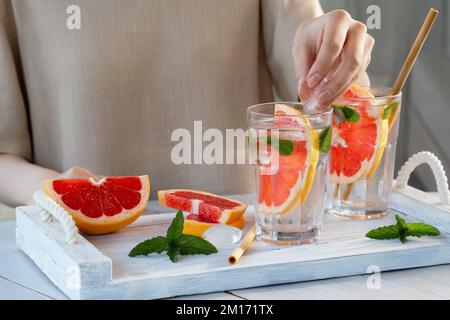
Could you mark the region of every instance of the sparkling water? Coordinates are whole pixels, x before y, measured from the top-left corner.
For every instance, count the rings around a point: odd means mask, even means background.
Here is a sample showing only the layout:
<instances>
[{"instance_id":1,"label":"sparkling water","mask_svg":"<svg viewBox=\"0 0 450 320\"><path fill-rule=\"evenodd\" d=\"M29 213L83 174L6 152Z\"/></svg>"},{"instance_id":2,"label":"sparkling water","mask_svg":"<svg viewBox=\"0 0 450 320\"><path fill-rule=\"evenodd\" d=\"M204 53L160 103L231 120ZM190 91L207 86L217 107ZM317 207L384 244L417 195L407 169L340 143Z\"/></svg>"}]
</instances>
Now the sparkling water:
<instances>
[{"instance_id":1,"label":"sparkling water","mask_svg":"<svg viewBox=\"0 0 450 320\"><path fill-rule=\"evenodd\" d=\"M388 211L395 167L395 160L397 141L399 130L401 95L395 96L390 96L390 88L370 88L376 98L365 99L361 100L348 98L344 103L349 105L355 110L359 112L366 112L372 117L376 118L378 122L378 139L380 139L380 121L388 122L387 131L387 139L384 149L379 147L381 141L377 141L377 151L382 150L382 156L378 167L373 166L374 157L366 163L367 169L355 182L353 178L337 179L330 175L327 185L329 202L327 208L329 212L340 217L365 220L382 218L387 215ZM385 110L393 104L396 104L395 117L385 117ZM352 161L343 155L338 163L346 163L343 161ZM333 164L333 156L339 158L339 154L333 153L330 160ZM341 143L336 138L333 143ZM375 172L371 176L371 171L376 168ZM355 133L355 138L359 135Z\"/></svg>"},{"instance_id":2,"label":"sparkling water","mask_svg":"<svg viewBox=\"0 0 450 320\"><path fill-rule=\"evenodd\" d=\"M326 180L328 172L328 153L318 151L321 134L328 124L326 117L317 117L309 120L308 128L296 128L274 127L272 119L254 122L251 129L258 145L258 153L256 169L257 192L255 201L257 234L259 239L277 244L303 244L315 242L319 239L324 211ZM297 191L292 186L288 186L290 178L289 172L279 173L277 169L282 170L289 169L289 165L283 164L289 158L277 152L278 159L273 159L272 148L279 149L282 142L287 140L291 141L295 145L299 143L314 149L315 157L310 151L308 156L305 151L306 164L298 178L300 182ZM286 202L290 203L282 213L276 212L280 204L273 204L268 207L264 200L261 204L260 193L269 193L271 197L276 198L280 189L291 188L291 194ZM301 190L308 184L310 191L305 191L306 198L302 204L301 197ZM268 148L265 142L269 136L273 141L275 136L280 145L272 143ZM261 175L266 175L266 183L262 188L260 180ZM315 158L314 165L310 166L311 156ZM280 174L285 177L286 183L280 180ZM271 172L270 168L275 168L274 172ZM294 161L293 166L299 165ZM293 151L294 158L297 151ZM292 176L295 181L295 175Z\"/></svg>"}]
</instances>

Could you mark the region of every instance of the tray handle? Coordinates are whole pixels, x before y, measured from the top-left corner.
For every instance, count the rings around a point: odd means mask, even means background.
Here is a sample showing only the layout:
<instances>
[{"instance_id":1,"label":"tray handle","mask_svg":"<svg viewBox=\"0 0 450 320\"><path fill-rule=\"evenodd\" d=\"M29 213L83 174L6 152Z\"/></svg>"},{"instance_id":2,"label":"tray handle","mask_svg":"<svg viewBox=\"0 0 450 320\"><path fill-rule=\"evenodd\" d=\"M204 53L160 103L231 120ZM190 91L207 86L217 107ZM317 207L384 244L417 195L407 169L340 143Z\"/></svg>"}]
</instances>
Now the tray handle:
<instances>
[{"instance_id":1,"label":"tray handle","mask_svg":"<svg viewBox=\"0 0 450 320\"><path fill-rule=\"evenodd\" d=\"M41 217L44 222L51 222L53 217L60 222L63 227L65 234L67 244L73 244L77 242L79 234L79 231L71 215L68 214L67 211L53 200L46 196L43 191L36 191L33 196L36 203L43 209L41 213Z\"/></svg>"},{"instance_id":2,"label":"tray handle","mask_svg":"<svg viewBox=\"0 0 450 320\"><path fill-rule=\"evenodd\" d=\"M423 164L428 164L432 171L435 178L438 193L440 200L440 205L450 205L450 195L448 181L444 168L441 162L433 153L429 152L420 152L410 157L408 161L404 164L399 172L394 186L394 190L399 191L403 190L406 187L411 174L417 167Z\"/></svg>"}]
</instances>

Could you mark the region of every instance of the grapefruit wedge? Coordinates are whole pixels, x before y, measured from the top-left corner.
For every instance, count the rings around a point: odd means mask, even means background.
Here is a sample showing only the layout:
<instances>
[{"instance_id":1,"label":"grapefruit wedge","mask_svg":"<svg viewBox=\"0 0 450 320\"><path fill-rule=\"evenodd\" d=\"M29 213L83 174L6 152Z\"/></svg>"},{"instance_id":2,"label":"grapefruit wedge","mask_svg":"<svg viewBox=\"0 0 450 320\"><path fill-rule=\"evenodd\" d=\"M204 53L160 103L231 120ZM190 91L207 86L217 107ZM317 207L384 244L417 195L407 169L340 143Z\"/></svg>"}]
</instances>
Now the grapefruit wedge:
<instances>
[{"instance_id":1,"label":"grapefruit wedge","mask_svg":"<svg viewBox=\"0 0 450 320\"><path fill-rule=\"evenodd\" d=\"M359 121L355 122L344 121L343 123L333 122L333 138L330 153L330 171L332 180L336 183L349 184L353 183L366 176L371 177L376 171L381 161L388 138L389 124L388 118L383 120L384 108L370 106L370 102L362 100L358 102L358 107L352 107L352 98L357 98L361 99L374 97L370 90L366 89L354 84L351 88L346 91L343 96L339 99L338 103L346 104L357 111L360 117Z\"/></svg>"},{"instance_id":2,"label":"grapefruit wedge","mask_svg":"<svg viewBox=\"0 0 450 320\"><path fill-rule=\"evenodd\" d=\"M304 204L307 198L313 183L317 164L319 159L319 138L318 133L311 129L311 126L307 118L303 116L300 111L292 107L278 103L275 107L275 118L272 123L277 127L284 129L289 128L293 130L285 131L280 131L280 144L284 138L292 144L292 152L289 154L282 154L274 147L268 144L267 147L269 153L278 157L278 167L273 174L266 174L271 170L260 171L259 175L258 192L258 206L259 212L264 213L282 215L287 213L298 204ZM268 163L263 166L269 169L272 164Z\"/></svg>"},{"instance_id":3,"label":"grapefruit wedge","mask_svg":"<svg viewBox=\"0 0 450 320\"><path fill-rule=\"evenodd\" d=\"M218 224L217 222L213 222L201 219L198 215L193 214L189 214L184 221L184 226L183 233L188 234L195 235L201 237L203 236L204 232L214 225ZM228 223L228 225L241 229L245 226L245 220L243 216L237 220L233 222Z\"/></svg>"},{"instance_id":4,"label":"grapefruit wedge","mask_svg":"<svg viewBox=\"0 0 450 320\"><path fill-rule=\"evenodd\" d=\"M116 231L136 220L144 210L148 202L150 191L150 184L148 176L129 176L127 177L107 177L97 181L91 178L85 179L66 179L44 180L44 190L46 194L60 205L72 216L80 231L89 234L102 234Z\"/></svg>"},{"instance_id":5,"label":"grapefruit wedge","mask_svg":"<svg viewBox=\"0 0 450 320\"><path fill-rule=\"evenodd\" d=\"M189 212L197 216L203 221L215 223L222 223L229 224L238 220L242 217L248 206L240 202L223 197L214 194L196 190L180 189L173 189L171 190L162 190L158 191L158 198L161 205L178 210Z\"/></svg>"}]
</instances>

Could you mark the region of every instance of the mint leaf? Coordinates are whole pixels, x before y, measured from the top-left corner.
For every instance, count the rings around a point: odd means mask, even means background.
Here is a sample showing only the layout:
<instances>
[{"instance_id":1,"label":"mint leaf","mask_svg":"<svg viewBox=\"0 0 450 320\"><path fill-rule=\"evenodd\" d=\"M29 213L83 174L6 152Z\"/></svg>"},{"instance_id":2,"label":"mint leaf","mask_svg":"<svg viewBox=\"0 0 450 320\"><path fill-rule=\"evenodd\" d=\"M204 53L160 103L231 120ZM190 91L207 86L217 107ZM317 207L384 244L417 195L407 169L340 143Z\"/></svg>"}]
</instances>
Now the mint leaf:
<instances>
[{"instance_id":1,"label":"mint leaf","mask_svg":"<svg viewBox=\"0 0 450 320\"><path fill-rule=\"evenodd\" d=\"M319 139L319 148L321 152L328 153L330 149L331 145L332 135L332 128L331 126L327 126L329 127L324 128L320 134Z\"/></svg>"},{"instance_id":2,"label":"mint leaf","mask_svg":"<svg viewBox=\"0 0 450 320\"><path fill-rule=\"evenodd\" d=\"M292 141L288 140L279 139L279 141L277 138L267 137L267 143L273 145L273 141L277 141L278 143L278 149L280 154L286 156L290 155L293 153L294 149L294 144Z\"/></svg>"},{"instance_id":3,"label":"mint leaf","mask_svg":"<svg viewBox=\"0 0 450 320\"><path fill-rule=\"evenodd\" d=\"M216 253L217 251L216 247L206 240L198 236L190 235L183 234L178 240L179 252L182 255L188 255L203 254L208 255L212 253Z\"/></svg>"},{"instance_id":4,"label":"mint leaf","mask_svg":"<svg viewBox=\"0 0 450 320\"><path fill-rule=\"evenodd\" d=\"M395 217L397 222L397 224L396 226L399 234L399 238L402 243L404 243L406 242L406 238L408 234L408 227L406 221L397 214Z\"/></svg>"},{"instance_id":5,"label":"mint leaf","mask_svg":"<svg viewBox=\"0 0 450 320\"><path fill-rule=\"evenodd\" d=\"M133 257L141 255L147 255L151 253L157 253L159 254L169 249L169 243L168 241L165 237L159 236L142 242L137 245L130 251L129 256Z\"/></svg>"},{"instance_id":6,"label":"mint leaf","mask_svg":"<svg viewBox=\"0 0 450 320\"><path fill-rule=\"evenodd\" d=\"M398 108L399 104L398 102L393 102L384 109L383 118L383 120L390 118L394 110Z\"/></svg>"},{"instance_id":7,"label":"mint leaf","mask_svg":"<svg viewBox=\"0 0 450 320\"><path fill-rule=\"evenodd\" d=\"M342 112L346 120L347 121L353 123L358 122L360 119L360 114L354 109L345 105L339 104L333 104L332 106L335 110L340 111Z\"/></svg>"},{"instance_id":8,"label":"mint leaf","mask_svg":"<svg viewBox=\"0 0 450 320\"><path fill-rule=\"evenodd\" d=\"M365 236L372 239L381 240L394 239L398 238L403 243L405 243L408 236L420 237L425 236L440 236L440 231L435 227L427 224L421 223L407 223L398 213L395 217L398 224L378 228L370 231Z\"/></svg>"},{"instance_id":9,"label":"mint leaf","mask_svg":"<svg viewBox=\"0 0 450 320\"><path fill-rule=\"evenodd\" d=\"M279 143L279 153L282 155L290 155L293 153L294 149L294 144L292 141L288 140L280 140Z\"/></svg>"},{"instance_id":10,"label":"mint leaf","mask_svg":"<svg viewBox=\"0 0 450 320\"><path fill-rule=\"evenodd\" d=\"M333 123L337 125L338 126L340 126L346 122L345 116L342 110L340 109L336 109L336 107L333 111Z\"/></svg>"},{"instance_id":11,"label":"mint leaf","mask_svg":"<svg viewBox=\"0 0 450 320\"><path fill-rule=\"evenodd\" d=\"M407 225L406 221L402 218L401 217L401 216L397 214L395 217L396 221L397 221L397 225L399 229L406 229L408 228Z\"/></svg>"},{"instance_id":12,"label":"mint leaf","mask_svg":"<svg viewBox=\"0 0 450 320\"><path fill-rule=\"evenodd\" d=\"M440 235L440 231L435 227L427 224L421 223L408 223L407 226L408 226L408 230L407 235L410 236L418 237L429 236L438 236Z\"/></svg>"},{"instance_id":13,"label":"mint leaf","mask_svg":"<svg viewBox=\"0 0 450 320\"><path fill-rule=\"evenodd\" d=\"M180 248L176 245L172 246L170 246L170 247L167 251L167 255L168 255L170 260L174 263L178 260L178 255L180 252Z\"/></svg>"},{"instance_id":14,"label":"mint leaf","mask_svg":"<svg viewBox=\"0 0 450 320\"><path fill-rule=\"evenodd\" d=\"M130 251L129 256L133 257L141 255L147 255L151 253L160 253L166 251L169 258L172 262L176 262L178 259L178 255L185 255L204 254L206 255L218 252L216 247L206 240L196 236L183 234L184 223L184 219L182 211L178 211L167 231L167 237L160 236L141 242Z\"/></svg>"},{"instance_id":15,"label":"mint leaf","mask_svg":"<svg viewBox=\"0 0 450 320\"><path fill-rule=\"evenodd\" d=\"M184 219L182 211L178 211L175 218L173 220L167 231L167 232L166 236L168 240L176 240L178 237L182 235L184 224Z\"/></svg>"},{"instance_id":16,"label":"mint leaf","mask_svg":"<svg viewBox=\"0 0 450 320\"><path fill-rule=\"evenodd\" d=\"M381 228L374 229L370 231L366 234L366 237L377 240L384 240L395 239L399 237L399 233L396 226L394 225L390 225L392 226L379 227Z\"/></svg>"}]
</instances>

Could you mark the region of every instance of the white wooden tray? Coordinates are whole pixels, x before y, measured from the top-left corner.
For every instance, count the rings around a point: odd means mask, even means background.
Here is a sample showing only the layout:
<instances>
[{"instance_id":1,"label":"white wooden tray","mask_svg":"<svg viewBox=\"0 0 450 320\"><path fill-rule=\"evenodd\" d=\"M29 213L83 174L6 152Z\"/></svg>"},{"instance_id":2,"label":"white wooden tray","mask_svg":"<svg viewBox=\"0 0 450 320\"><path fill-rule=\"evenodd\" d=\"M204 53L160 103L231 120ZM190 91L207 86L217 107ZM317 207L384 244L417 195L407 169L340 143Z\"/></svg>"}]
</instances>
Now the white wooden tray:
<instances>
[{"instance_id":1,"label":"white wooden tray","mask_svg":"<svg viewBox=\"0 0 450 320\"><path fill-rule=\"evenodd\" d=\"M176 263L171 263L165 254L133 258L128 257L128 253L137 243L157 235L163 235L175 214L146 215L140 218L133 224L114 234L98 236L80 236L76 244L68 244L64 230L59 222L44 222L41 216L42 209L37 206L17 207L17 244L66 295L73 299L150 299L237 289L252 287L371 273L369 266L377 266L383 271L436 265L450 263L450 206L442 202L442 193L425 193L407 186L393 193L391 214L383 220L359 221L346 220L326 215L320 243L304 246L278 247L256 242L237 265L229 266L227 259L234 246L219 248L219 253L207 256L184 256ZM412 238L404 245L397 240L381 241L366 239L364 235L372 228L395 223L395 213L400 213L409 221L421 221L433 224L441 230L442 235L435 238ZM246 214L250 226L253 220L251 209Z\"/></svg>"}]
</instances>

